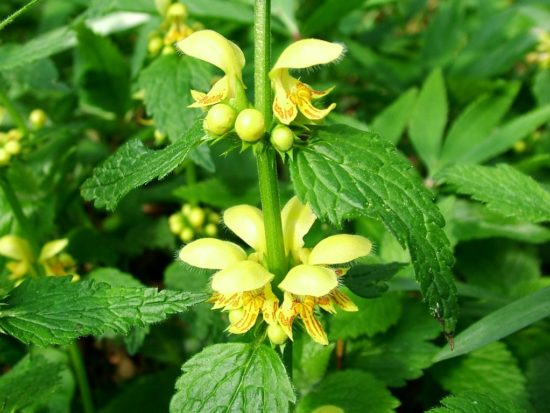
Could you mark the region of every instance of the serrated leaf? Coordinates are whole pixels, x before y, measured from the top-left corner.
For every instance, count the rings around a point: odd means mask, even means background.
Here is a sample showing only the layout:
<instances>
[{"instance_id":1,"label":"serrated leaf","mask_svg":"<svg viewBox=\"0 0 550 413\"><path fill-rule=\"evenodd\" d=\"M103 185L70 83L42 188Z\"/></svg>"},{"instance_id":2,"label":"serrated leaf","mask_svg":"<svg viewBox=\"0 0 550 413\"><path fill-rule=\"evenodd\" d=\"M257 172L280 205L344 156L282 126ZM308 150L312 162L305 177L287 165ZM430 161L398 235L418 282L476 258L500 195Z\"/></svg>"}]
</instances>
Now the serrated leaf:
<instances>
[{"instance_id":1,"label":"serrated leaf","mask_svg":"<svg viewBox=\"0 0 550 413\"><path fill-rule=\"evenodd\" d=\"M441 172L437 177L456 188L458 193L471 195L474 199L485 203L490 210L505 216L534 223L550 220L550 193L544 189L532 178L505 164L501 164L496 167L490 167L475 165L456 165Z\"/></svg>"},{"instance_id":2,"label":"serrated leaf","mask_svg":"<svg viewBox=\"0 0 550 413\"><path fill-rule=\"evenodd\" d=\"M482 96L469 105L460 115L452 125L446 138L442 149L439 167L453 163L461 158L464 151L474 146L484 139L500 121L509 109L519 90L520 83L512 83L503 90L496 93L489 94Z\"/></svg>"},{"instance_id":3,"label":"serrated leaf","mask_svg":"<svg viewBox=\"0 0 550 413\"><path fill-rule=\"evenodd\" d=\"M434 204L431 193L424 187L416 174L412 173L410 164L400 155L390 143L373 134L359 131L342 125L321 128L305 149L296 152L289 168L296 193L302 201L309 203L318 217L325 218L338 225L344 219L364 215L383 221L403 246L407 245L410 251L413 266L424 297L432 313L443 321L445 331L450 334L454 330L457 314L456 292L450 268L454 262L448 239L442 229L444 222L442 215Z\"/></svg>"},{"instance_id":4,"label":"serrated leaf","mask_svg":"<svg viewBox=\"0 0 550 413\"><path fill-rule=\"evenodd\" d=\"M148 114L152 116L155 122L155 127L162 132L167 134L171 141L177 141L202 112L200 110L186 107L193 102L190 90L194 89L207 91L210 86L211 74L206 66L194 59L187 56L169 55L158 58L149 66L141 72L138 83L144 94L144 101Z\"/></svg>"},{"instance_id":5,"label":"serrated leaf","mask_svg":"<svg viewBox=\"0 0 550 413\"><path fill-rule=\"evenodd\" d=\"M406 309L397 324L386 332L378 335L370 340L364 340L352 346L348 362L352 365L370 372L383 382L392 387L397 387L405 385L406 380L411 380L420 377L425 369L433 364L432 358L438 349L431 341L439 335L439 328L436 322L428 316L417 300L407 299L403 304Z\"/></svg>"},{"instance_id":6,"label":"serrated leaf","mask_svg":"<svg viewBox=\"0 0 550 413\"><path fill-rule=\"evenodd\" d=\"M370 374L361 371L347 370L348 371L333 373L321 382L317 388L302 399L298 404L296 409L296 413L309 413L322 406L335 406L348 413L392 413L400 404L399 400L395 398L383 384Z\"/></svg>"},{"instance_id":7,"label":"serrated leaf","mask_svg":"<svg viewBox=\"0 0 550 413\"><path fill-rule=\"evenodd\" d=\"M399 293L385 293L381 297L368 299L361 298L347 293L360 310L357 312L349 312L339 311L330 318L330 328L329 335L333 340L354 338L364 335L371 337L380 332L384 332L398 321L401 314L402 308L401 297Z\"/></svg>"},{"instance_id":8,"label":"serrated leaf","mask_svg":"<svg viewBox=\"0 0 550 413\"><path fill-rule=\"evenodd\" d=\"M165 148L158 150L147 149L140 140L134 139L128 142L121 147L102 164L94 170L93 175L85 181L81 188L82 196L87 200L93 200L96 207L104 207L110 210L114 209L121 198L133 189L147 183L156 178L161 179L171 172L185 160L190 150L198 144L204 133L201 125L197 122L185 132L184 136Z\"/></svg>"},{"instance_id":9,"label":"serrated leaf","mask_svg":"<svg viewBox=\"0 0 550 413\"><path fill-rule=\"evenodd\" d=\"M424 162L431 171L434 167L440 155L441 146L448 113L447 98L443 75L440 69L435 69L425 81L419 94L417 99L415 108L410 120L409 127L409 135L418 155Z\"/></svg>"},{"instance_id":10,"label":"serrated leaf","mask_svg":"<svg viewBox=\"0 0 550 413\"><path fill-rule=\"evenodd\" d=\"M0 310L0 329L25 343L32 343L44 346L51 344L68 344L77 337L91 335L101 335L105 333L126 334L134 327L141 327L164 320L171 314L186 311L188 307L203 301L207 295L171 291L167 290L159 291L153 288L121 288L111 287L107 284L88 280L72 283L69 277L46 277L27 280L9 293L8 297L4 298Z\"/></svg>"},{"instance_id":11,"label":"serrated leaf","mask_svg":"<svg viewBox=\"0 0 550 413\"><path fill-rule=\"evenodd\" d=\"M53 395L60 385L61 379L60 375L63 369L62 364L49 362L43 356L35 356L33 357L28 355L15 365L12 370L0 377L0 411L7 412L16 411L38 402L41 402Z\"/></svg>"},{"instance_id":12,"label":"serrated leaf","mask_svg":"<svg viewBox=\"0 0 550 413\"><path fill-rule=\"evenodd\" d=\"M492 394L485 391L481 392L475 391L467 391L455 396L448 396L441 401L443 407L439 407L429 410L429 413L513 413L525 413L524 409L519 407L508 398L501 395Z\"/></svg>"},{"instance_id":13,"label":"serrated leaf","mask_svg":"<svg viewBox=\"0 0 550 413\"><path fill-rule=\"evenodd\" d=\"M107 38L97 35L85 27L80 27L77 31L78 45L75 50L75 77L76 85L82 104L94 106L106 111L116 113L120 118L124 115L128 107L130 95L130 71L126 61L114 44Z\"/></svg>"},{"instance_id":14,"label":"serrated leaf","mask_svg":"<svg viewBox=\"0 0 550 413\"><path fill-rule=\"evenodd\" d=\"M382 137L388 140L394 144L397 144L402 135L407 123L414 108L418 92L416 88L412 88L405 92L400 96L379 114L376 117L372 122L372 130L377 133Z\"/></svg>"},{"instance_id":15,"label":"serrated leaf","mask_svg":"<svg viewBox=\"0 0 550 413\"><path fill-rule=\"evenodd\" d=\"M475 350L509 335L550 315L550 287L546 287L513 302L497 310L474 323L455 337L455 349L452 351L445 347L435 357L434 361L439 361L459 356Z\"/></svg>"},{"instance_id":16,"label":"serrated leaf","mask_svg":"<svg viewBox=\"0 0 550 413\"><path fill-rule=\"evenodd\" d=\"M170 404L170 413L185 413L198 411L206 413L223 411L228 412L240 412L244 411L268 413L277 412L288 412L289 402L295 402L295 397L290 382L283 365L279 357L274 350L264 345L237 343L219 344L208 347L185 363L182 367L184 373L178 380L176 384L176 392Z\"/></svg>"},{"instance_id":17,"label":"serrated leaf","mask_svg":"<svg viewBox=\"0 0 550 413\"><path fill-rule=\"evenodd\" d=\"M459 361L452 361L436 366L434 374L445 389L453 393L458 393L466 391L483 389L487 393L510 398L512 401L525 408L529 405L526 387L526 380L518 366L516 359L503 343L497 342L471 353Z\"/></svg>"}]
</instances>

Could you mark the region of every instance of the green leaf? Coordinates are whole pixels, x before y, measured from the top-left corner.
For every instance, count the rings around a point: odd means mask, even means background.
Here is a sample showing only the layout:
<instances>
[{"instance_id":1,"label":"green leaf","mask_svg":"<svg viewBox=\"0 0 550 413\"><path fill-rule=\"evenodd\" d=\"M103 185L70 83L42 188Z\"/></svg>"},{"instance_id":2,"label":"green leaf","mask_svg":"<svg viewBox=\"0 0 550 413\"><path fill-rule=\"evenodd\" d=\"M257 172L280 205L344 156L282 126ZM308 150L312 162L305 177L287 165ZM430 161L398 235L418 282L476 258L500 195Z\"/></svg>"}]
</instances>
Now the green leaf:
<instances>
[{"instance_id":1,"label":"green leaf","mask_svg":"<svg viewBox=\"0 0 550 413\"><path fill-rule=\"evenodd\" d=\"M534 223L550 220L550 193L544 189L534 180L530 177L505 164L501 164L496 167L489 167L474 165L457 165L443 171L437 176L447 183L455 187L458 193L471 195L475 199L485 203L490 210L505 216Z\"/></svg>"},{"instance_id":2,"label":"green leaf","mask_svg":"<svg viewBox=\"0 0 550 413\"><path fill-rule=\"evenodd\" d=\"M550 411L550 382L548 379L548 373L550 370L550 352L548 352L541 356L531 359L528 365L527 372L528 388L534 408L538 412L545 412Z\"/></svg>"},{"instance_id":3,"label":"green leaf","mask_svg":"<svg viewBox=\"0 0 550 413\"><path fill-rule=\"evenodd\" d=\"M537 100L539 106L548 105L550 102L550 69L546 68L548 69L541 70L535 75L533 83L532 88L533 93Z\"/></svg>"},{"instance_id":4,"label":"green leaf","mask_svg":"<svg viewBox=\"0 0 550 413\"><path fill-rule=\"evenodd\" d=\"M439 407L429 410L429 413L516 413L525 413L525 410L516 405L512 400L499 394L492 394L485 391L481 392L473 391L460 392L460 395L446 397L440 402L445 407Z\"/></svg>"},{"instance_id":5,"label":"green leaf","mask_svg":"<svg viewBox=\"0 0 550 413\"><path fill-rule=\"evenodd\" d=\"M176 384L176 393L171 401L170 408L171 413L184 413L198 411L206 413L223 411L270 412L288 412L289 402L295 402L295 397L290 382L279 356L270 348L264 345L237 343L219 344L208 347L185 363L182 367L184 373L178 380Z\"/></svg>"},{"instance_id":6,"label":"green leaf","mask_svg":"<svg viewBox=\"0 0 550 413\"><path fill-rule=\"evenodd\" d=\"M395 263L381 264L361 265L353 267L347 272L344 281L345 285L355 294L361 297L368 298L374 298L378 297L388 290L388 285L384 282L390 279L403 268L406 264L394 262Z\"/></svg>"},{"instance_id":7,"label":"green leaf","mask_svg":"<svg viewBox=\"0 0 550 413\"><path fill-rule=\"evenodd\" d=\"M529 405L526 387L526 380L518 366L516 359L503 343L497 342L471 353L463 359L450 361L436 366L433 372L443 387L453 393L460 393L466 391L483 389L486 393L509 398L514 402L525 408Z\"/></svg>"},{"instance_id":8,"label":"green leaf","mask_svg":"<svg viewBox=\"0 0 550 413\"><path fill-rule=\"evenodd\" d=\"M139 139L133 139L122 146L102 164L94 170L94 174L83 183L81 190L82 196L87 200L93 200L97 208L104 207L110 210L114 209L121 198L133 189L149 182L155 178L162 179L185 160L190 150L198 144L204 133L200 123L196 123L186 131L183 137L165 148L158 150L147 149Z\"/></svg>"},{"instance_id":9,"label":"green leaf","mask_svg":"<svg viewBox=\"0 0 550 413\"><path fill-rule=\"evenodd\" d=\"M419 93L414 111L410 120L409 129L410 138L419 156L431 171L434 167L440 155L443 134L447 120L448 111L446 90L443 75L440 69L435 69L425 81Z\"/></svg>"},{"instance_id":10,"label":"green leaf","mask_svg":"<svg viewBox=\"0 0 550 413\"><path fill-rule=\"evenodd\" d=\"M431 194L423 185L417 175L411 172L411 166L395 149L391 144L375 135L339 125L320 128L317 136L313 137L306 148L295 153L294 160L289 166L295 190L302 201L309 203L318 217L325 218L338 225L344 219L364 215L383 221L400 242L409 248L416 276L432 314L443 321L446 333L454 331L457 313L456 292L450 268L454 262L448 239L443 230L444 220L434 203Z\"/></svg>"},{"instance_id":11,"label":"green leaf","mask_svg":"<svg viewBox=\"0 0 550 413\"><path fill-rule=\"evenodd\" d=\"M259 191L256 183L252 184L249 180L241 180L235 179L227 182L219 177L215 177L210 179L206 179L191 185L182 186L174 191L174 195L184 200L188 200L192 199L218 208L228 208L237 204L255 204L259 196Z\"/></svg>"},{"instance_id":12,"label":"green leaf","mask_svg":"<svg viewBox=\"0 0 550 413\"><path fill-rule=\"evenodd\" d=\"M167 134L172 141L176 141L202 113L200 110L186 107L193 102L190 91L196 89L206 92L210 87L211 74L205 65L193 58L176 55L160 56L152 64L142 71L138 83L144 94L144 101L148 114L152 116L155 122L155 127L162 132Z\"/></svg>"},{"instance_id":13,"label":"green leaf","mask_svg":"<svg viewBox=\"0 0 550 413\"><path fill-rule=\"evenodd\" d=\"M462 5L460 1L454 0L441 4L424 33L424 42L421 54L421 62L430 67L446 64L456 55L456 51L463 43L464 14Z\"/></svg>"},{"instance_id":14,"label":"green leaf","mask_svg":"<svg viewBox=\"0 0 550 413\"><path fill-rule=\"evenodd\" d=\"M335 26L338 21L352 11L362 6L365 2L365 0L348 0L344 2L337 0L326 0L319 5L312 14L308 16L303 25L302 31L304 35L309 36L313 34L321 33L327 29Z\"/></svg>"},{"instance_id":15,"label":"green leaf","mask_svg":"<svg viewBox=\"0 0 550 413\"><path fill-rule=\"evenodd\" d=\"M441 333L438 325L425 311L417 300L409 299L403 301L404 310L401 318L396 325L390 328L387 332L377 335L371 339L366 339L353 344L350 350L349 364L370 372L389 386L396 387L405 385L406 380L411 380L422 376L422 371L433 364L433 358L438 349L431 341Z\"/></svg>"},{"instance_id":16,"label":"green leaf","mask_svg":"<svg viewBox=\"0 0 550 413\"><path fill-rule=\"evenodd\" d=\"M550 315L550 287L546 287L513 302L497 310L476 322L457 335L454 341L454 352L446 347L441 350L433 361L439 361L459 356L468 353L507 336Z\"/></svg>"},{"instance_id":17,"label":"green leaf","mask_svg":"<svg viewBox=\"0 0 550 413\"><path fill-rule=\"evenodd\" d=\"M454 161L457 163L481 163L490 159L507 151L518 141L532 133L550 120L550 105L546 105L518 117L507 123L494 131L475 144L463 149L462 153L456 155Z\"/></svg>"},{"instance_id":18,"label":"green leaf","mask_svg":"<svg viewBox=\"0 0 550 413\"><path fill-rule=\"evenodd\" d=\"M207 295L178 292L165 290L160 292L153 288L112 288L108 284L91 281L71 282L69 277L48 277L28 280L13 290L3 301L0 313L0 329L26 343L32 343L44 346L51 344L66 344L78 337L89 335L100 335L110 332L117 334L126 334L134 327L141 327L164 320L171 314L183 312L189 307L204 300Z\"/></svg>"},{"instance_id":19,"label":"green leaf","mask_svg":"<svg viewBox=\"0 0 550 413\"><path fill-rule=\"evenodd\" d=\"M296 409L296 413L309 413L322 406L335 406L348 413L392 413L400 404L399 400L392 396L382 383L370 374L364 372L352 370L334 373L329 376L312 392L299 401Z\"/></svg>"},{"instance_id":20,"label":"green leaf","mask_svg":"<svg viewBox=\"0 0 550 413\"><path fill-rule=\"evenodd\" d=\"M61 364L49 362L43 356L33 356L27 355L8 372L0 377L0 410L3 412L14 412L31 405L46 400L53 395L58 390L61 383L61 379L60 375L63 368Z\"/></svg>"},{"instance_id":21,"label":"green leaf","mask_svg":"<svg viewBox=\"0 0 550 413\"><path fill-rule=\"evenodd\" d=\"M97 107L108 112L112 112L121 117L125 114L129 104L130 90L130 71L126 60L112 42L107 38L97 35L84 26L77 30L78 45L75 50L75 77L76 85L82 104Z\"/></svg>"},{"instance_id":22,"label":"green leaf","mask_svg":"<svg viewBox=\"0 0 550 413\"><path fill-rule=\"evenodd\" d=\"M349 312L339 311L330 318L330 329L329 334L332 339L342 339L355 338L365 334L371 337L378 333L386 331L399 320L402 309L401 294L395 293L387 293L378 298L366 299L348 294L352 300L359 308L359 312Z\"/></svg>"},{"instance_id":23,"label":"green leaf","mask_svg":"<svg viewBox=\"0 0 550 413\"><path fill-rule=\"evenodd\" d=\"M254 16L253 9L250 5L239 2L229 2L222 0L186 0L185 4L188 8L191 15L195 17L204 18L214 18L224 20L229 20L244 23L252 23L254 20Z\"/></svg>"},{"instance_id":24,"label":"green leaf","mask_svg":"<svg viewBox=\"0 0 550 413\"><path fill-rule=\"evenodd\" d=\"M311 340L305 335L301 335L294 340L293 346L293 384L302 392L308 391L323 378L333 355L335 344L331 342L328 346L321 345Z\"/></svg>"},{"instance_id":25,"label":"green leaf","mask_svg":"<svg viewBox=\"0 0 550 413\"><path fill-rule=\"evenodd\" d=\"M508 84L506 88L496 93L487 94L482 96L469 105L460 115L452 125L445 140L442 150L440 164L439 166L451 164L462 158L464 152L484 139L498 124L502 118L507 112L518 93L520 84L517 82Z\"/></svg>"},{"instance_id":26,"label":"green leaf","mask_svg":"<svg viewBox=\"0 0 550 413\"><path fill-rule=\"evenodd\" d=\"M407 124L415 104L418 92L416 88L412 88L405 92L401 95L378 115L376 117L372 122L372 130L381 136L394 144L397 144L402 135Z\"/></svg>"}]
</instances>

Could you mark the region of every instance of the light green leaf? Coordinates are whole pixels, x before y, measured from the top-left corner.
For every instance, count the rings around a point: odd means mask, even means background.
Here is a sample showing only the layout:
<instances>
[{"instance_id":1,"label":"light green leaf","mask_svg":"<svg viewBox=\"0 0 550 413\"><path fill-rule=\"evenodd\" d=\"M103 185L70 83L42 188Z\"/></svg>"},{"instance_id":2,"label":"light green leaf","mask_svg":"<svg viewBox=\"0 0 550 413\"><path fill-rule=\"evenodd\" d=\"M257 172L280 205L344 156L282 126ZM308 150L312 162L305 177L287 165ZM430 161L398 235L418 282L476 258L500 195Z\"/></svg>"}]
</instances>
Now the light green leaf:
<instances>
[{"instance_id":1,"label":"light green leaf","mask_svg":"<svg viewBox=\"0 0 550 413\"><path fill-rule=\"evenodd\" d=\"M191 185L182 186L174 191L174 195L184 200L188 200L192 199L198 202L202 202L208 205L220 208L228 208L237 204L254 204L257 202L259 195L258 185L247 180L234 180L227 182L219 177L215 177L210 179L206 179Z\"/></svg>"},{"instance_id":2,"label":"light green leaf","mask_svg":"<svg viewBox=\"0 0 550 413\"><path fill-rule=\"evenodd\" d=\"M328 346L321 345L311 340L305 335L301 335L294 340L293 355L293 364L294 368L293 381L293 385L297 387L302 392L308 391L323 378L333 355L335 344L331 342Z\"/></svg>"},{"instance_id":3,"label":"light green leaf","mask_svg":"<svg viewBox=\"0 0 550 413\"><path fill-rule=\"evenodd\" d=\"M182 365L183 374L176 383L176 392L170 404L170 413L181 413L196 412L211 413L223 411L228 412L255 412L269 413L276 412L281 413L288 412L289 402L295 402L295 397L290 382L280 358L275 351L265 345L237 343L211 345Z\"/></svg>"},{"instance_id":4,"label":"light green leaf","mask_svg":"<svg viewBox=\"0 0 550 413\"><path fill-rule=\"evenodd\" d=\"M0 411L5 412L14 412L29 406L46 400L54 394L61 384L61 375L63 368L62 364L49 362L43 356L32 356L28 355L20 361L7 373L0 377Z\"/></svg>"},{"instance_id":5,"label":"light green leaf","mask_svg":"<svg viewBox=\"0 0 550 413\"><path fill-rule=\"evenodd\" d=\"M312 392L299 401L296 409L296 413L309 413L322 406L335 406L341 409L347 413L392 413L400 404L399 400L395 398L383 384L370 374L361 371L351 370L334 373L329 376Z\"/></svg>"},{"instance_id":6,"label":"light green leaf","mask_svg":"<svg viewBox=\"0 0 550 413\"><path fill-rule=\"evenodd\" d=\"M520 84L516 82L510 84L502 90L492 94L483 95L468 106L460 115L452 125L445 140L442 150L440 164L439 166L451 164L460 159L465 151L476 145L490 134L507 112L518 93Z\"/></svg>"},{"instance_id":7,"label":"light green leaf","mask_svg":"<svg viewBox=\"0 0 550 413\"><path fill-rule=\"evenodd\" d=\"M332 340L355 338L365 334L370 337L378 333L386 331L399 320L402 309L401 297L399 293L385 293L380 297L376 298L366 299L355 296L350 293L346 293L358 307L359 312L349 312L339 311L330 318L330 330L329 334Z\"/></svg>"},{"instance_id":8,"label":"light green leaf","mask_svg":"<svg viewBox=\"0 0 550 413\"><path fill-rule=\"evenodd\" d=\"M475 199L485 203L490 210L505 216L534 223L550 220L550 193L544 189L534 180L530 177L505 164L501 164L496 167L489 167L474 165L467 166L463 165L457 165L443 171L436 177L455 187L458 193L471 195Z\"/></svg>"},{"instance_id":9,"label":"light green leaf","mask_svg":"<svg viewBox=\"0 0 550 413\"><path fill-rule=\"evenodd\" d=\"M254 19L253 6L234 1L230 3L223 0L186 0L185 3L189 10L189 12L193 17L206 18L213 18L244 23L252 23Z\"/></svg>"},{"instance_id":10,"label":"light green leaf","mask_svg":"<svg viewBox=\"0 0 550 413\"><path fill-rule=\"evenodd\" d=\"M550 70L548 67L547 69L541 70L535 75L533 83L532 88L533 93L537 100L540 106L546 105L550 103Z\"/></svg>"},{"instance_id":11,"label":"light green leaf","mask_svg":"<svg viewBox=\"0 0 550 413\"><path fill-rule=\"evenodd\" d=\"M102 164L94 170L93 175L84 182L81 189L82 196L87 200L94 200L95 207L104 207L110 210L114 209L121 198L133 189L147 183L156 178L161 179L171 172L185 160L190 150L198 144L204 133L201 124L197 123L186 131L184 136L165 148L158 150L151 150L145 147L139 139L133 139L122 146Z\"/></svg>"},{"instance_id":12,"label":"light green leaf","mask_svg":"<svg viewBox=\"0 0 550 413\"><path fill-rule=\"evenodd\" d=\"M303 25L303 32L305 36L310 36L313 34L321 33L328 28L332 27L342 18L355 9L360 8L365 2L365 0L348 0L344 2L337 0L326 0L319 5L312 14L308 16Z\"/></svg>"},{"instance_id":13,"label":"light green leaf","mask_svg":"<svg viewBox=\"0 0 550 413\"><path fill-rule=\"evenodd\" d=\"M445 407L439 407L429 410L429 413L517 413L525 413L524 409L519 407L508 398L501 395L492 394L486 391L468 391L459 393L460 395L446 397L440 403Z\"/></svg>"},{"instance_id":14,"label":"light green leaf","mask_svg":"<svg viewBox=\"0 0 550 413\"><path fill-rule=\"evenodd\" d=\"M497 310L476 322L457 335L454 341L454 352L446 347L441 350L434 359L435 362L459 356L468 353L507 336L550 315L550 287L546 287L513 302Z\"/></svg>"},{"instance_id":15,"label":"light green leaf","mask_svg":"<svg viewBox=\"0 0 550 413\"><path fill-rule=\"evenodd\" d=\"M456 291L450 269L454 261L448 240L442 228L444 224L443 217L433 202L432 195L423 185L417 175L411 172L411 166L395 149L391 144L375 135L340 125L336 125L320 129L303 150L296 151L290 170L295 190L301 200L310 204L316 215L322 219L326 218L338 225L345 219L364 215L383 221L403 246L408 245L417 279L424 297L433 315L442 320L446 332L451 334L455 327L457 310Z\"/></svg>"},{"instance_id":16,"label":"light green leaf","mask_svg":"<svg viewBox=\"0 0 550 413\"><path fill-rule=\"evenodd\" d=\"M211 75L207 66L190 57L175 55L158 57L152 64L142 71L138 83L144 94L144 101L148 114L152 116L155 122L155 128L168 135L171 141L177 141L202 112L198 109L186 107L193 102L191 95L191 88L203 91L208 91L210 87Z\"/></svg>"},{"instance_id":17,"label":"light green leaf","mask_svg":"<svg viewBox=\"0 0 550 413\"><path fill-rule=\"evenodd\" d=\"M111 287L107 284L92 281L70 282L70 277L47 277L28 280L13 290L3 301L0 313L0 329L26 343L32 343L44 346L51 344L66 344L78 337L89 335L101 335L105 333L126 334L134 327L141 327L164 320L171 314L183 312L189 307L203 301L207 295L170 291L159 291L153 288L121 288Z\"/></svg>"},{"instance_id":18,"label":"light green leaf","mask_svg":"<svg viewBox=\"0 0 550 413\"><path fill-rule=\"evenodd\" d=\"M129 104L130 90L130 71L126 61L114 44L107 38L97 35L85 27L80 27L77 31L78 45L75 50L75 82L81 101L85 105L97 107L108 112L112 112L121 117L125 114Z\"/></svg>"},{"instance_id":19,"label":"light green leaf","mask_svg":"<svg viewBox=\"0 0 550 413\"><path fill-rule=\"evenodd\" d=\"M460 360L455 360L436 366L433 373L444 388L453 393L459 394L465 391L482 389L488 394L510 398L514 402L525 408L529 405L526 387L526 380L518 366L516 359L503 343L496 342L472 353Z\"/></svg>"},{"instance_id":20,"label":"light green leaf","mask_svg":"<svg viewBox=\"0 0 550 413\"><path fill-rule=\"evenodd\" d=\"M448 113L447 97L443 75L440 69L435 69L425 81L419 93L414 111L410 120L409 129L410 138L419 156L431 171L434 167L440 155L442 140Z\"/></svg>"},{"instance_id":21,"label":"light green leaf","mask_svg":"<svg viewBox=\"0 0 550 413\"><path fill-rule=\"evenodd\" d=\"M400 96L379 114L376 117L372 122L372 130L381 136L394 144L397 144L403 133L407 123L414 108L418 92L416 88L412 88L405 92Z\"/></svg>"}]
</instances>

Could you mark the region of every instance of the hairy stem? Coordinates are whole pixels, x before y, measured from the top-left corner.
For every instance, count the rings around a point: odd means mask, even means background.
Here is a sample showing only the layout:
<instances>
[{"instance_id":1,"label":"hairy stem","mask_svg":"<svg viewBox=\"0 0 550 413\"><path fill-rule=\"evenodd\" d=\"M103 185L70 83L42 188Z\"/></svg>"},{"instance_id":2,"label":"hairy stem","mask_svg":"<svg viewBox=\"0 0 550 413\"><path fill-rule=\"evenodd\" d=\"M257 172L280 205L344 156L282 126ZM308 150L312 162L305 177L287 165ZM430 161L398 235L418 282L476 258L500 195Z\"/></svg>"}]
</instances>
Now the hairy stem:
<instances>
[{"instance_id":1,"label":"hairy stem","mask_svg":"<svg viewBox=\"0 0 550 413\"><path fill-rule=\"evenodd\" d=\"M76 342L72 342L68 347L71 362L75 376L78 385L81 398L81 401L84 413L94 413L95 411L90 387L81 353L79 348Z\"/></svg>"}]
</instances>

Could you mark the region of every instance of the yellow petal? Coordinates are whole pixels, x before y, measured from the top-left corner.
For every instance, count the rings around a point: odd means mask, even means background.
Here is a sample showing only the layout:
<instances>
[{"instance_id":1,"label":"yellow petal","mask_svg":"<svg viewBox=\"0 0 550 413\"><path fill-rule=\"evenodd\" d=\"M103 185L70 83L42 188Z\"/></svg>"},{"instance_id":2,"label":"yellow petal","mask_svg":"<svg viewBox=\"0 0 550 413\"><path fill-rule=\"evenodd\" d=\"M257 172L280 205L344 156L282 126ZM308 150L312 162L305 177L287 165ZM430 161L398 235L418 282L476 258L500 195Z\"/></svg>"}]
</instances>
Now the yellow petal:
<instances>
[{"instance_id":1,"label":"yellow petal","mask_svg":"<svg viewBox=\"0 0 550 413\"><path fill-rule=\"evenodd\" d=\"M295 295L304 295L316 297L320 297L328 294L338 286L338 279L334 271L326 267L310 265L298 265L290 270L284 279L279 285L279 288Z\"/></svg>"},{"instance_id":2,"label":"yellow petal","mask_svg":"<svg viewBox=\"0 0 550 413\"><path fill-rule=\"evenodd\" d=\"M334 290L330 295L330 300L337 304L340 307L345 311L350 312L354 312L358 311L358 307L352 302L350 298L340 291L336 290Z\"/></svg>"},{"instance_id":3,"label":"yellow petal","mask_svg":"<svg viewBox=\"0 0 550 413\"><path fill-rule=\"evenodd\" d=\"M241 247L233 243L213 238L203 238L192 242L183 247L179 254L180 259L190 265L201 268L210 269L224 269L240 261L246 260L246 253Z\"/></svg>"},{"instance_id":4,"label":"yellow petal","mask_svg":"<svg viewBox=\"0 0 550 413\"><path fill-rule=\"evenodd\" d=\"M6 235L0 239L0 255L2 255L13 259L31 262L33 261L33 257L30 246L26 240L20 237L13 235Z\"/></svg>"},{"instance_id":5,"label":"yellow petal","mask_svg":"<svg viewBox=\"0 0 550 413\"><path fill-rule=\"evenodd\" d=\"M346 263L369 254L372 247L372 243L364 237L356 235L340 234L325 238L314 247L309 255L308 264L315 265L329 265Z\"/></svg>"},{"instance_id":6,"label":"yellow petal","mask_svg":"<svg viewBox=\"0 0 550 413\"><path fill-rule=\"evenodd\" d=\"M320 120L327 116L337 105L334 103L330 104L328 108L324 109L319 109L312 105L311 101L306 99L297 99L297 105L301 113L307 118L311 120Z\"/></svg>"},{"instance_id":7,"label":"yellow petal","mask_svg":"<svg viewBox=\"0 0 550 413\"><path fill-rule=\"evenodd\" d=\"M344 53L344 48L341 44L329 42L317 39L304 39L295 42L288 46L282 53L271 71L283 68L302 69L317 65L329 63L339 58Z\"/></svg>"},{"instance_id":8,"label":"yellow petal","mask_svg":"<svg viewBox=\"0 0 550 413\"><path fill-rule=\"evenodd\" d=\"M251 294L248 294L243 297L243 314L241 318L235 323L230 325L228 331L234 334L244 334L253 327L256 322L260 310L261 304L261 300L257 297Z\"/></svg>"},{"instance_id":9,"label":"yellow petal","mask_svg":"<svg viewBox=\"0 0 550 413\"><path fill-rule=\"evenodd\" d=\"M315 318L314 313L314 303L311 297L306 297L301 307L300 316L308 333L312 338L316 342L323 345L328 345L328 339L326 334L320 322Z\"/></svg>"},{"instance_id":10,"label":"yellow petal","mask_svg":"<svg viewBox=\"0 0 550 413\"><path fill-rule=\"evenodd\" d=\"M58 254L64 249L65 249L68 244L68 239L60 239L58 240L54 240L47 243L43 246L40 253L39 260L41 262L53 257Z\"/></svg>"},{"instance_id":11,"label":"yellow petal","mask_svg":"<svg viewBox=\"0 0 550 413\"><path fill-rule=\"evenodd\" d=\"M229 92L229 80L228 76L224 76L215 83L208 93L205 94L194 90L190 91L195 102L187 107L193 108L210 106L220 102L228 96Z\"/></svg>"},{"instance_id":12,"label":"yellow petal","mask_svg":"<svg viewBox=\"0 0 550 413\"><path fill-rule=\"evenodd\" d=\"M276 315L277 320L280 326L287 335L291 340L293 339L292 326L294 320L297 315L297 307L294 301L293 297L290 293L284 292L284 299L282 304L279 308Z\"/></svg>"},{"instance_id":13,"label":"yellow petal","mask_svg":"<svg viewBox=\"0 0 550 413\"><path fill-rule=\"evenodd\" d=\"M241 261L214 274L212 281L212 289L224 295L255 290L262 288L274 278L274 275L270 273L261 265L255 262L249 261Z\"/></svg>"},{"instance_id":14,"label":"yellow petal","mask_svg":"<svg viewBox=\"0 0 550 413\"><path fill-rule=\"evenodd\" d=\"M188 55L207 62L219 68L226 74L233 74L239 76L244 66L244 56L241 50L233 43L217 32L210 30L201 30L194 33L182 40L176 43L176 48Z\"/></svg>"},{"instance_id":15,"label":"yellow petal","mask_svg":"<svg viewBox=\"0 0 550 413\"><path fill-rule=\"evenodd\" d=\"M296 117L298 113L297 107L294 102L290 99L289 91L284 86L281 81L280 76L277 76L271 80L274 82L272 82L275 93L273 104L272 106L273 112L277 118L280 122L287 125L291 123Z\"/></svg>"},{"instance_id":16,"label":"yellow petal","mask_svg":"<svg viewBox=\"0 0 550 413\"><path fill-rule=\"evenodd\" d=\"M223 220L226 226L251 247L259 253L260 257L262 257L265 250L265 233L263 217L263 213L259 209L249 205L239 205L230 208L225 211L223 215Z\"/></svg>"},{"instance_id":17,"label":"yellow petal","mask_svg":"<svg viewBox=\"0 0 550 413\"><path fill-rule=\"evenodd\" d=\"M296 196L290 199L284 207L281 214L286 253L291 251L294 257L298 259L299 251L304 246L303 238L307 233L315 221L316 217L310 207L301 203Z\"/></svg>"},{"instance_id":18,"label":"yellow petal","mask_svg":"<svg viewBox=\"0 0 550 413\"><path fill-rule=\"evenodd\" d=\"M264 319L268 324L276 324L275 319L278 308L278 300L276 296L272 292L270 283L265 285L264 290L264 301L262 307L262 311Z\"/></svg>"},{"instance_id":19,"label":"yellow petal","mask_svg":"<svg viewBox=\"0 0 550 413\"><path fill-rule=\"evenodd\" d=\"M15 262L7 262L6 267L10 273L8 277L12 280L15 280L21 278L31 272L31 268L28 261L22 260Z\"/></svg>"}]
</instances>

